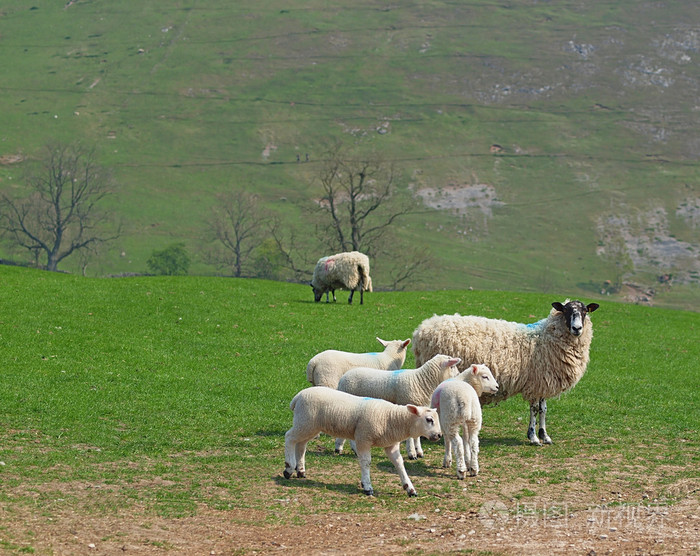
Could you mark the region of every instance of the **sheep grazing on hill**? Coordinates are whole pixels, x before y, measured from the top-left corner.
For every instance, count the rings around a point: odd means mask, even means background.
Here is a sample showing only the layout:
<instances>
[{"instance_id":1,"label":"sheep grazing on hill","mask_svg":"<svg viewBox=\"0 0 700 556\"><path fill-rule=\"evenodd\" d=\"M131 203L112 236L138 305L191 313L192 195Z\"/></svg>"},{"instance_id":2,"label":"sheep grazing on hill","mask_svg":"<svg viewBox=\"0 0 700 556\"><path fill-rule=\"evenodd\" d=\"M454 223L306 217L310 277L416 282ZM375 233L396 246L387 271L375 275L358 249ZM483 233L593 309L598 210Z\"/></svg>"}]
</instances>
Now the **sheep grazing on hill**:
<instances>
[{"instance_id":1,"label":"sheep grazing on hill","mask_svg":"<svg viewBox=\"0 0 700 556\"><path fill-rule=\"evenodd\" d=\"M312 280L310 284L313 289L315 301L319 302L323 294L326 293L326 302L329 302L329 291L333 296L333 301L336 302L335 289L346 289L351 291L347 303L351 304L355 290L359 290L362 305L364 291L372 292L372 284L370 273L369 259L366 255L356 251L351 251L320 258L315 267Z\"/></svg>"},{"instance_id":2,"label":"sheep grazing on hill","mask_svg":"<svg viewBox=\"0 0 700 556\"><path fill-rule=\"evenodd\" d=\"M467 472L474 476L478 474L479 433L482 425L482 412L479 398L483 393L494 394L498 391L498 385L487 365L474 364L456 377L442 382L433 393L430 405L438 411L445 445L445 453L443 461L443 468L450 468L452 464L452 453L455 457L457 477L461 480L466 477ZM460 428L462 428L462 437L460 438Z\"/></svg>"},{"instance_id":3,"label":"sheep grazing on hill","mask_svg":"<svg viewBox=\"0 0 700 556\"><path fill-rule=\"evenodd\" d=\"M563 304L555 301L548 317L530 325L476 316L436 315L423 321L413 333L413 348L417 364L428 360L437 353L451 353L465 361L480 361L490 368L500 387L497 395L483 394L481 403L497 402L519 393L530 403L530 422L527 435L530 442L537 445L553 442L546 432L546 400L567 391L577 384L587 368L593 332L589 315L600 306L595 303L584 305L580 300L568 301ZM539 431L534 430L539 415Z\"/></svg>"},{"instance_id":4,"label":"sheep grazing on hill","mask_svg":"<svg viewBox=\"0 0 700 556\"><path fill-rule=\"evenodd\" d=\"M294 412L293 425L285 435L285 478L289 479L296 470L297 477L305 478L305 453L308 442L321 432L354 440L361 469L361 485L366 495L374 495L370 477L371 447L384 447L385 452L396 468L404 489L409 496L417 496L416 490L406 472L400 450L400 442L411 436L424 436L435 441L441 437L438 414L434 409L412 405L398 405L379 399L359 397L324 387L311 387L298 393L290 403L290 409Z\"/></svg>"},{"instance_id":5,"label":"sheep grazing on hill","mask_svg":"<svg viewBox=\"0 0 700 556\"><path fill-rule=\"evenodd\" d=\"M458 358L454 358L446 355L438 354L415 369L402 369L390 372L383 372L370 368L353 368L343 375L338 383L338 390L360 396L370 396L383 399L398 404L412 404L425 406L429 405L432 393L442 381L457 375L458 371L456 366L462 361ZM413 459L424 456L420 442L420 436L408 438L406 447L408 458ZM336 452L342 453L343 442L340 438L336 443Z\"/></svg>"},{"instance_id":6,"label":"sheep grazing on hill","mask_svg":"<svg viewBox=\"0 0 700 556\"><path fill-rule=\"evenodd\" d=\"M368 367L376 369L389 370L400 369L404 364L410 339L402 340L385 341L377 336L376 340L385 347L384 351L379 353L356 353L334 350L326 350L314 356L307 365L306 375L309 382L316 386L324 386L337 389L338 382L344 373L355 367Z\"/></svg>"}]
</instances>

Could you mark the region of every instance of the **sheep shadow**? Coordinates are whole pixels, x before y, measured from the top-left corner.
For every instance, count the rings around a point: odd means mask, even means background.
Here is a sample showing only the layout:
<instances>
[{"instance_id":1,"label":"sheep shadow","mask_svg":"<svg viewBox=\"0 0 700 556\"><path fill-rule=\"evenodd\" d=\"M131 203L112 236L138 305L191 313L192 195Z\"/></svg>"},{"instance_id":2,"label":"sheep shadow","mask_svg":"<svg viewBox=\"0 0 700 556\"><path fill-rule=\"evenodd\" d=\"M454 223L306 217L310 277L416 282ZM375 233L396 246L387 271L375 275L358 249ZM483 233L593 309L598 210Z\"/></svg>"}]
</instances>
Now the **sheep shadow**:
<instances>
[{"instance_id":1,"label":"sheep shadow","mask_svg":"<svg viewBox=\"0 0 700 556\"><path fill-rule=\"evenodd\" d=\"M312 478L300 478L294 477L287 479L282 475L277 475L271 478L279 487L292 487L297 488L312 489L316 491L331 491L344 494L363 494L359 486L355 484L339 483L328 483Z\"/></svg>"}]
</instances>

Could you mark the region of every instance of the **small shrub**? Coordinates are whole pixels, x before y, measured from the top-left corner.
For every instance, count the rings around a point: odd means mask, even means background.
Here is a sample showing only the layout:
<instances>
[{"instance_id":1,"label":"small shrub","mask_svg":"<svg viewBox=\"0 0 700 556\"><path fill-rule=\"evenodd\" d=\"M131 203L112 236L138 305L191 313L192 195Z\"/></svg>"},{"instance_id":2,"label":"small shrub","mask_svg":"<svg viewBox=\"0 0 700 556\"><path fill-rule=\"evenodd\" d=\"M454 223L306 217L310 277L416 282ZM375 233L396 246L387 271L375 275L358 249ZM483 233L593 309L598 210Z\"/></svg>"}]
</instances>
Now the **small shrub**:
<instances>
[{"instance_id":1,"label":"small shrub","mask_svg":"<svg viewBox=\"0 0 700 556\"><path fill-rule=\"evenodd\" d=\"M153 251L152 256L146 261L150 272L157 275L169 275L171 276L188 274L190 264L191 260L186 250L184 243L177 243L171 245L160 251Z\"/></svg>"}]
</instances>

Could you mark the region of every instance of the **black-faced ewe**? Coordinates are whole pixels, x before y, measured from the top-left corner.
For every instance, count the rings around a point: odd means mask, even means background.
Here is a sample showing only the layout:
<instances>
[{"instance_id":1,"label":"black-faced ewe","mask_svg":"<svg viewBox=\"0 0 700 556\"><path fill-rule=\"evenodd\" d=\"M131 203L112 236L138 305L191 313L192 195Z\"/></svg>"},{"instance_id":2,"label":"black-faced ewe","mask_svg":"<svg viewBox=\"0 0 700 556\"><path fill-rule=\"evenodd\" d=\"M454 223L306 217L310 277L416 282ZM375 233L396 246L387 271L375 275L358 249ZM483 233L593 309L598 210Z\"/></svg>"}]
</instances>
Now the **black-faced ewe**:
<instances>
[{"instance_id":1,"label":"black-faced ewe","mask_svg":"<svg viewBox=\"0 0 700 556\"><path fill-rule=\"evenodd\" d=\"M338 382L345 372L355 367L368 367L376 369L389 370L400 369L405 361L408 346L411 341L410 339L402 340L385 341L377 337L377 341L385 348L383 352L377 353L356 353L334 350L326 350L314 356L307 365L306 375L309 382L316 386L326 386L332 388L337 388Z\"/></svg>"},{"instance_id":2,"label":"black-faced ewe","mask_svg":"<svg viewBox=\"0 0 700 556\"><path fill-rule=\"evenodd\" d=\"M458 374L457 366L462 360L446 355L438 354L415 369L402 369L390 372L385 372L370 368L353 368L343 375L338 384L338 390L361 396L370 396L383 399L398 404L412 404L425 406L429 405L432 393L441 382ZM420 436L412 436L407 441L406 445L408 458L413 459L424 456L420 442ZM336 451L340 453L342 449L342 439L336 445Z\"/></svg>"},{"instance_id":3,"label":"black-faced ewe","mask_svg":"<svg viewBox=\"0 0 700 556\"><path fill-rule=\"evenodd\" d=\"M305 453L308 442L321 432L338 437L354 440L361 469L361 486L366 495L375 494L370 479L371 447L382 447L398 472L403 488L409 496L417 496L416 490L406 472L400 450L400 442L411 436L424 436L435 441L441 437L438 414L434 409L412 405L398 405L382 400L371 398L363 398L324 387L311 387L298 393L290 403L290 409L294 412L293 425L285 435L285 466L284 475L288 480L296 470L297 477L305 478Z\"/></svg>"},{"instance_id":4,"label":"black-faced ewe","mask_svg":"<svg viewBox=\"0 0 700 556\"><path fill-rule=\"evenodd\" d=\"M445 447L443 468L451 468L453 453L456 460L456 470L458 479L464 479L468 471L473 476L478 474L479 433L482 425L482 412L479 398L483 393L496 394L499 386L487 365L473 364L456 377L442 382L433 393L430 405L438 411ZM460 427L463 431L460 438Z\"/></svg>"},{"instance_id":5,"label":"black-faced ewe","mask_svg":"<svg viewBox=\"0 0 700 556\"><path fill-rule=\"evenodd\" d=\"M346 289L351 291L347 303L351 304L355 290L360 290L360 304L363 304L363 295L364 291L372 292L372 284L370 273L369 258L364 254L356 251L340 253L320 258L315 267L312 280L310 284L313 289L315 301L319 302L323 294L326 293L326 302L329 302L329 291L333 296L333 301L336 302L335 289Z\"/></svg>"},{"instance_id":6,"label":"black-faced ewe","mask_svg":"<svg viewBox=\"0 0 700 556\"><path fill-rule=\"evenodd\" d=\"M546 431L546 399L558 396L575 386L585 372L589 361L589 351L593 334L589 315L600 306L595 303L584 305L580 300L568 301L564 303L554 302L549 316L533 324L523 324L478 316L436 315L423 321L413 333L413 348L417 365L427 361L437 353L451 353L466 362L480 362L488 366L499 384L499 392L494 395L483 394L480 403L498 402L519 393L530 403L530 422L527 435L530 442L537 445L552 442ZM539 415L539 432L535 431Z\"/></svg>"}]
</instances>

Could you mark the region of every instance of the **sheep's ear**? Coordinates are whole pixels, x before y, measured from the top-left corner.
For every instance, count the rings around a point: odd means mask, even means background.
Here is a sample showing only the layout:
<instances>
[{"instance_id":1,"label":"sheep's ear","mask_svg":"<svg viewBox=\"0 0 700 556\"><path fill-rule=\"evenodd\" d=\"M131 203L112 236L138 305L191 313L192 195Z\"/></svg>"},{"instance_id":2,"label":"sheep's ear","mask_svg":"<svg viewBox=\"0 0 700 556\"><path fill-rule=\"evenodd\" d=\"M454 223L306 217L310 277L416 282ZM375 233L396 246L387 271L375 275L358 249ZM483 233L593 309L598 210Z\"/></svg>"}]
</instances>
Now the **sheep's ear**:
<instances>
[{"instance_id":1,"label":"sheep's ear","mask_svg":"<svg viewBox=\"0 0 700 556\"><path fill-rule=\"evenodd\" d=\"M385 348L387 346L388 342L381 339L382 338L376 337L376 340L382 344Z\"/></svg>"},{"instance_id":2,"label":"sheep's ear","mask_svg":"<svg viewBox=\"0 0 700 556\"><path fill-rule=\"evenodd\" d=\"M552 307L558 311L563 312L565 310L563 305L559 302L553 302L552 305Z\"/></svg>"},{"instance_id":3,"label":"sheep's ear","mask_svg":"<svg viewBox=\"0 0 700 556\"><path fill-rule=\"evenodd\" d=\"M411 340L410 338L403 341L402 347L405 348L410 344Z\"/></svg>"},{"instance_id":4,"label":"sheep's ear","mask_svg":"<svg viewBox=\"0 0 700 556\"><path fill-rule=\"evenodd\" d=\"M594 311L599 308L599 304L595 303L591 303L587 305L586 308L589 313Z\"/></svg>"},{"instance_id":5,"label":"sheep's ear","mask_svg":"<svg viewBox=\"0 0 700 556\"><path fill-rule=\"evenodd\" d=\"M420 415L420 411L419 407L412 404L409 404L406 406L409 412L415 415Z\"/></svg>"},{"instance_id":6,"label":"sheep's ear","mask_svg":"<svg viewBox=\"0 0 700 556\"><path fill-rule=\"evenodd\" d=\"M451 358L447 360L445 364L445 368L448 368L457 365L462 362L461 358Z\"/></svg>"},{"instance_id":7,"label":"sheep's ear","mask_svg":"<svg viewBox=\"0 0 700 556\"><path fill-rule=\"evenodd\" d=\"M478 372L478 366L475 364L473 364L471 368L471 370L472 374L476 375Z\"/></svg>"}]
</instances>

